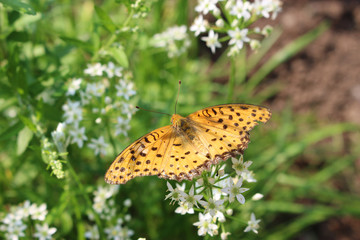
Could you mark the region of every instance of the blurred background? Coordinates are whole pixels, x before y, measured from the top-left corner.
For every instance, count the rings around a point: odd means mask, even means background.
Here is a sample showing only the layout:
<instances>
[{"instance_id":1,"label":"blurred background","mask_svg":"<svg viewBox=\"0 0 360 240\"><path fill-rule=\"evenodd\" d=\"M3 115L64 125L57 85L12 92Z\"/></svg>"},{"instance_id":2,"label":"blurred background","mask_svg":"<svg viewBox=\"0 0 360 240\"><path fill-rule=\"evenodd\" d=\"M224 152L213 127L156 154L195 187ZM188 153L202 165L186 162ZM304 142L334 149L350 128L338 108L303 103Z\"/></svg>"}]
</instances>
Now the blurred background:
<instances>
[{"instance_id":1,"label":"blurred background","mask_svg":"<svg viewBox=\"0 0 360 240\"><path fill-rule=\"evenodd\" d=\"M258 182L249 184L251 188L246 205L234 207L233 219L227 219L226 226L233 239L360 239L360 63L360 3L356 1L322 1L308 0L284 1L281 12L275 20L262 19L255 23L259 27L270 24L274 29L258 52L248 51L232 62L226 54L226 45L212 54L203 41L191 35L191 47L180 57L169 59L168 54L152 47L150 43L153 36L175 25L191 26L197 14L194 9L198 1L149 1L142 11L148 15L133 21L128 19L130 1L27 1L32 8L0 0L1 21L0 26L0 145L0 220L4 218L11 208L28 200L36 204L46 203L49 213L46 222L57 228L55 239L83 239L88 227L96 221L89 216L88 202L93 200L97 186L106 186L103 177L110 163L123 148L150 130L169 124L169 117L142 111L136 112L131 119L127 136L114 136L106 121L100 124L88 119L85 123L89 138L104 134L109 147L107 153L98 155L91 149L72 144L67 147L67 161L71 162L71 167L64 163L65 178L59 179L50 174L49 163L43 159L43 138L51 138L51 133L63 119L63 106L66 101L66 86L70 79L81 75L88 64L106 59L99 52L111 37L107 16L119 25L129 20L131 28L137 30L120 33L117 40L124 49L116 61L130 72L137 93L129 102L144 108L173 114L178 80L183 80L177 110L183 116L207 106L235 102L264 105L272 110L272 118L267 124L258 126L251 132L251 141L243 159L253 161L251 168ZM131 238L145 237L149 239L199 239L196 227L197 215L180 215L175 213L176 206L164 199L167 192L166 181L153 177L135 179L120 187L111 206L118 216L132 215L126 225L135 232ZM261 219L259 234L243 232L251 210ZM251 195L258 192L265 196L260 201L251 201ZM238 70L234 82L228 81L233 67ZM125 208L120 207L126 199L131 199L132 205ZM34 134L24 134L23 128L29 128ZM48 96L54 101L43 101ZM29 229L34 228L34 223L29 223ZM207 16L209 23L215 19ZM111 116L116 119L116 112Z\"/></svg>"}]
</instances>

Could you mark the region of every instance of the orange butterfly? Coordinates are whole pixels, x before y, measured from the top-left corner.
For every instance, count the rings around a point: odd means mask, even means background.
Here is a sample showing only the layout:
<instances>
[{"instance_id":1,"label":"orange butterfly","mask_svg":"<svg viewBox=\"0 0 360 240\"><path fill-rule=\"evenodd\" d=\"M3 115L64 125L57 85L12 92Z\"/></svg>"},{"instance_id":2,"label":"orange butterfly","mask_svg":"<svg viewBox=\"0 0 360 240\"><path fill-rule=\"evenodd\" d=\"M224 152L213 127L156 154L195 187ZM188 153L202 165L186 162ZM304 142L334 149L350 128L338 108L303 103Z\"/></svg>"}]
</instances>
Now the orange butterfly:
<instances>
[{"instance_id":1,"label":"orange butterfly","mask_svg":"<svg viewBox=\"0 0 360 240\"><path fill-rule=\"evenodd\" d=\"M172 179L179 181L186 179L190 180L195 176L199 175L204 170L208 170L212 164L216 164L221 160L227 160L229 157L240 154L246 149L249 142L249 131L260 122L266 123L271 116L271 112L266 108L254 105L240 104L225 104L206 108L195 112L186 117L183 117L177 114L173 114L171 120L171 125L165 126L155 130L140 138L130 145L118 155L108 170L105 177L106 182L112 184L123 184L137 176L157 175L161 178Z\"/></svg>"}]
</instances>

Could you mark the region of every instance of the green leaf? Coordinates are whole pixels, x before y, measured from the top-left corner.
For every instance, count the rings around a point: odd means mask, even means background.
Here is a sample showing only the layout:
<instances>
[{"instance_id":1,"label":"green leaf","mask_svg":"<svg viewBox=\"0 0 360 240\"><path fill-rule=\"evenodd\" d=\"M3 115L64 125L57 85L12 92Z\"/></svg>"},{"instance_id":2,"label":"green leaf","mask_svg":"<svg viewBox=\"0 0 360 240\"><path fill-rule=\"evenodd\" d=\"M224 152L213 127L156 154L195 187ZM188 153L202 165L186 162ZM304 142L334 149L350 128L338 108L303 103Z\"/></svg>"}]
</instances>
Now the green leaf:
<instances>
[{"instance_id":1,"label":"green leaf","mask_svg":"<svg viewBox=\"0 0 360 240\"><path fill-rule=\"evenodd\" d=\"M26 149L33 136L33 132L27 127L25 127L19 132L17 140L17 154L18 156L22 154Z\"/></svg>"},{"instance_id":2,"label":"green leaf","mask_svg":"<svg viewBox=\"0 0 360 240\"><path fill-rule=\"evenodd\" d=\"M32 6L26 3L21 2L17 0L0 0L0 2L16 11L27 14L31 15L35 15L36 13L36 12L32 7Z\"/></svg>"},{"instance_id":3,"label":"green leaf","mask_svg":"<svg viewBox=\"0 0 360 240\"><path fill-rule=\"evenodd\" d=\"M8 128L0 134L0 141L2 140L6 140L15 135L24 127L24 124L20 121Z\"/></svg>"},{"instance_id":4,"label":"green leaf","mask_svg":"<svg viewBox=\"0 0 360 240\"><path fill-rule=\"evenodd\" d=\"M100 18L101 22L106 29L112 33L114 33L117 27L116 26L106 12L100 8L96 6L95 5L95 10L98 17Z\"/></svg>"},{"instance_id":5,"label":"green leaf","mask_svg":"<svg viewBox=\"0 0 360 240\"><path fill-rule=\"evenodd\" d=\"M128 68L129 64L127 56L123 49L119 47L115 48L116 47L113 47L108 50L108 54L113 57L116 62L122 66L126 68Z\"/></svg>"},{"instance_id":6,"label":"green leaf","mask_svg":"<svg viewBox=\"0 0 360 240\"><path fill-rule=\"evenodd\" d=\"M66 37L64 36L60 36L60 40L61 39L70 45L73 45L82 49L84 49L88 51L92 51L92 45L90 43L86 42L73 38Z\"/></svg>"}]
</instances>

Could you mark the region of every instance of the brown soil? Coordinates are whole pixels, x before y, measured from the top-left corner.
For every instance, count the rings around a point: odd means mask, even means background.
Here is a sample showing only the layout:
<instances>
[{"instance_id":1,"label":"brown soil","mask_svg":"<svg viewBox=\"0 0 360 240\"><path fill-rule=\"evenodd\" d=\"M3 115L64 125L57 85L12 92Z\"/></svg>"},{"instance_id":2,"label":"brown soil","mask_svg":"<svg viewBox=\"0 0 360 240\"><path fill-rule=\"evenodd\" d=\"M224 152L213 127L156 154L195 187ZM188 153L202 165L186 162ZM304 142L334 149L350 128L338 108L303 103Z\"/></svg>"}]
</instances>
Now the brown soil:
<instances>
[{"instance_id":1,"label":"brown soil","mask_svg":"<svg viewBox=\"0 0 360 240\"><path fill-rule=\"evenodd\" d=\"M330 29L293 58L277 68L268 78L281 82L284 86L280 92L271 102L271 106L274 112L279 111L290 103L296 113L315 113L318 119L330 122L351 122L360 124L360 1L333 1L297 0L295 1L284 1L283 10L277 20L284 32L275 46L275 51L315 27L323 20L329 20L331 24ZM353 217L340 217L331 219L312 227L305 232L299 234L295 239L360 239L360 220ZM357 176L352 176L353 182L360 181L360 177L358 173Z\"/></svg>"},{"instance_id":2,"label":"brown soil","mask_svg":"<svg viewBox=\"0 0 360 240\"><path fill-rule=\"evenodd\" d=\"M272 108L281 109L290 101L295 111L301 113L312 111L320 118L335 122L346 121L360 124L360 5L359 1L310 1L299 0L295 1L285 1L282 12L278 20L284 31L277 45L278 49L292 40L313 28L323 20L330 20L331 28L295 57L275 70L276 80L282 82L284 87L272 103Z\"/></svg>"}]
</instances>

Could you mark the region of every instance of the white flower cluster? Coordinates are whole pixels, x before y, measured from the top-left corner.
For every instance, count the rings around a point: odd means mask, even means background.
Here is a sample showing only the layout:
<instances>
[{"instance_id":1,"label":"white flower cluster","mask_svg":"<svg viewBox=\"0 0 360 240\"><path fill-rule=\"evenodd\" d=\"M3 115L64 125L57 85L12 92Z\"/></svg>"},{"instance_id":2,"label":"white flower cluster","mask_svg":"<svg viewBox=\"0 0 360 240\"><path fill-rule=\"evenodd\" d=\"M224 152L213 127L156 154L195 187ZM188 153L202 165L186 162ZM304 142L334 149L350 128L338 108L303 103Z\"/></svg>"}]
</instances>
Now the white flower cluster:
<instances>
[{"instance_id":1,"label":"white flower cluster","mask_svg":"<svg viewBox=\"0 0 360 240\"><path fill-rule=\"evenodd\" d=\"M131 214L125 214L131 205L131 199L126 199L123 204L125 209L122 209L122 215L117 215L115 202L112 197L118 192L120 186L114 185L107 185L105 186L99 186L94 192L93 208L99 215L102 221L106 223L107 228L104 229L108 239L119 240L125 240L129 239L134 233L134 231L125 226L125 222L129 222L131 219ZM85 238L90 239L100 239L99 231L96 225L88 226L88 230L85 234ZM90 212L89 217L92 221L94 218ZM114 226L114 221L116 223Z\"/></svg>"},{"instance_id":2,"label":"white flower cluster","mask_svg":"<svg viewBox=\"0 0 360 240\"><path fill-rule=\"evenodd\" d=\"M48 224L43 222L45 219L48 212L46 204L38 205L27 200L22 204L18 206L12 206L9 211L1 221L2 223L0 226L0 231L4 233L6 239L11 239L16 240L25 236L30 240L31 236L27 236L25 232L29 225L30 219L35 222L35 232L32 237L38 239L44 240L51 239L53 234L56 232L56 228L52 227L50 228ZM34 232L33 230L29 231L26 231L27 233Z\"/></svg>"},{"instance_id":3,"label":"white flower cluster","mask_svg":"<svg viewBox=\"0 0 360 240\"><path fill-rule=\"evenodd\" d=\"M68 143L76 143L80 149L84 146L84 142L88 140L87 131L84 122L94 121L95 124L100 124L104 118L109 118L113 117L111 114L119 116L119 110L122 115L117 118L117 122L114 126L116 135L122 134L126 136L129 127L129 123L135 109L129 102L131 97L135 95L134 85L131 80L132 76L128 73L124 73L123 68L115 66L111 61L105 65L100 63L96 63L88 66L84 71L85 75L88 75L90 79L85 80L80 78L72 79L69 84L66 95L68 96L66 103L62 106L64 122L59 124L58 129L52 133L55 144L60 152L64 152ZM95 151L95 155L106 154L106 149L108 145L105 141L104 135L97 138L91 138L87 146ZM67 132L68 138L65 137L65 132Z\"/></svg>"},{"instance_id":4,"label":"white flower cluster","mask_svg":"<svg viewBox=\"0 0 360 240\"><path fill-rule=\"evenodd\" d=\"M190 41L189 37L187 33L187 27L183 25L184 26L176 26L168 28L167 30L161 33L157 34L155 34L151 40L151 45L158 48L163 48L167 51L169 59L170 58L172 58L177 57L184 53L190 45Z\"/></svg>"},{"instance_id":5,"label":"white flower cluster","mask_svg":"<svg viewBox=\"0 0 360 240\"><path fill-rule=\"evenodd\" d=\"M256 39L251 39L248 35L250 34L267 36L269 27L262 31L257 29L249 29L249 27L253 22L262 17L275 19L281 9L282 4L280 0L256 0L252 2L240 0L230 0L226 1L218 0L199 0L195 9L200 15L196 17L189 31L193 31L197 37L202 33L209 31L208 36L200 38L207 43L205 44L211 49L212 53L215 53L216 49L222 47L221 41L222 42L229 40L228 45L231 46L227 56L237 55L242 48L243 48L245 43L249 43L252 49L256 49L260 46L260 42ZM216 18L215 26L211 26L208 21L204 19L203 15L211 14ZM218 33L227 33L227 35L220 39Z\"/></svg>"},{"instance_id":6,"label":"white flower cluster","mask_svg":"<svg viewBox=\"0 0 360 240\"><path fill-rule=\"evenodd\" d=\"M171 203L176 202L180 205L176 208L175 212L183 215L188 214L193 214L195 207L199 212L199 221L193 224L198 227L198 235L203 236L207 234L211 236L218 235L219 224L225 222L226 218L226 215L232 215L233 209L229 208L230 203L237 201L241 204L245 204L245 197L241 194L250 189L242 187L244 180L248 182L255 182L254 174L247 168L253 163L250 161L244 162L241 155L240 159L232 158L232 167L235 171L236 176L232 177L224 171L225 165L217 165L212 167L212 171L207 173L197 180L195 185L193 185L187 190L184 182L182 185L176 184L175 189L168 181L167 183L169 194L167 194L165 199L170 199ZM248 231L252 230L255 232L259 226L252 221L251 224L245 230ZM225 240L230 233L223 231L220 237Z\"/></svg>"}]
</instances>

